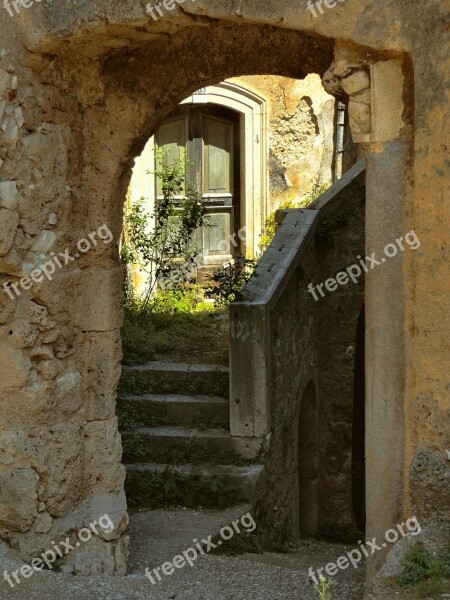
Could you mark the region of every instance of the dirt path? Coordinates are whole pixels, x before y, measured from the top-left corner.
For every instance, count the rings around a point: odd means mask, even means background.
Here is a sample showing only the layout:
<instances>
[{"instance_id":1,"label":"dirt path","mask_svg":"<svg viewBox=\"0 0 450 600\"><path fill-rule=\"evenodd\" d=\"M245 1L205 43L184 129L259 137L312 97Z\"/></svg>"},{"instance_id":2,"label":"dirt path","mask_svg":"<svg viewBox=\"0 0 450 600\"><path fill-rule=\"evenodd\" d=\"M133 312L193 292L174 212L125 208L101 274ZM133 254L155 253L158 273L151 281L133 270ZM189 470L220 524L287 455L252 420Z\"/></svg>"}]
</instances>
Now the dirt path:
<instances>
[{"instance_id":1,"label":"dirt path","mask_svg":"<svg viewBox=\"0 0 450 600\"><path fill-rule=\"evenodd\" d=\"M303 542L297 552L290 554L265 553L230 556L208 554L198 559L192 568L188 565L175 571L173 575L165 576L163 581L154 585L145 577L144 570L147 566L152 569L173 558L193 545L193 538L202 539L216 533L219 528L246 512L246 506L223 511L202 511L180 510L139 512L132 516L129 530L132 548L129 564L130 574L125 577L83 577L47 572L37 573L11 590L4 580L0 580L0 599L8 600L109 600L319 600L308 579L308 567L318 568L342 555L346 549L343 545L314 541ZM332 591L332 600L363 600L363 569L342 571L336 576ZM2 556L2 565L9 569L14 568L7 558Z\"/></svg>"}]
</instances>

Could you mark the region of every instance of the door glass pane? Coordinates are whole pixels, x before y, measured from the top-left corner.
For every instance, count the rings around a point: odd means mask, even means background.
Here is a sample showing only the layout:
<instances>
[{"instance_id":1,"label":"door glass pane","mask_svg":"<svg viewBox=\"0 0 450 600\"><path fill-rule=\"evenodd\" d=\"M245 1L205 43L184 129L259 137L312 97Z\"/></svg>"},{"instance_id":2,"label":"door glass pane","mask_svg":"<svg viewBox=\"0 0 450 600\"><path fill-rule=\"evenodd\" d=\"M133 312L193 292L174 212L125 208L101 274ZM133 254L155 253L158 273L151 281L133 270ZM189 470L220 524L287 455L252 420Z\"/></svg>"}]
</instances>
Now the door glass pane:
<instances>
[{"instance_id":1,"label":"door glass pane","mask_svg":"<svg viewBox=\"0 0 450 600\"><path fill-rule=\"evenodd\" d=\"M232 138L232 124L228 122L204 116L204 193L230 193L232 184L231 177L231 170L232 162L231 158Z\"/></svg>"}]
</instances>

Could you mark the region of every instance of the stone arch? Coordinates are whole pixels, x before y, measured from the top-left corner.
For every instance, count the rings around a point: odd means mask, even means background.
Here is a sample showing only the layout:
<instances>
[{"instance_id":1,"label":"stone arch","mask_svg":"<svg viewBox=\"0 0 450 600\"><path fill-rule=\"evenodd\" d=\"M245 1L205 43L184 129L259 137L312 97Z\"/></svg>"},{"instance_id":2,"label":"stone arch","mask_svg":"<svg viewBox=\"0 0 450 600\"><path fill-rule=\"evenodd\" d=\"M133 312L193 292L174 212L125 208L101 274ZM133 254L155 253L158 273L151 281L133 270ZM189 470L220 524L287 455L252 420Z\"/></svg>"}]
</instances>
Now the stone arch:
<instances>
[{"instance_id":1,"label":"stone arch","mask_svg":"<svg viewBox=\"0 0 450 600\"><path fill-rule=\"evenodd\" d=\"M268 187L267 164L267 152L268 142L267 138L268 124L267 100L247 87L230 81L226 81L206 86L185 98L179 105L193 104L197 105L210 104L220 106L231 110L239 115L240 121L241 170L240 197L246 200L241 204L241 211L240 220L246 227L245 251L248 256L254 257L258 248L258 239L261 234L267 212ZM154 149L154 135L147 142L141 155L136 159L133 173L138 185L132 193L134 198L138 199L143 193L146 187L154 189L154 175L147 173L148 165L152 164Z\"/></svg>"},{"instance_id":2,"label":"stone arch","mask_svg":"<svg viewBox=\"0 0 450 600\"><path fill-rule=\"evenodd\" d=\"M269 19L244 18L226 10L206 26L203 14L154 41L142 41L142 16L112 15L114 26L95 24L78 32L79 14L72 23L56 22L51 14L29 30L33 32L28 47L34 49L18 67L19 78L35 87L39 102L24 98L24 110L29 113L28 132L20 131L23 153L18 157L19 175L42 154L40 181L50 181L39 192L51 208L58 208L57 250L63 250L104 222L108 224L117 241L121 230L121 208L134 159L158 125L180 101L195 90L245 73L301 77L310 72L323 73L333 59L333 36L360 41L361 35L341 30L342 20L311 35L294 29L311 30L311 26L288 15L293 6L288 1L283 28L260 24ZM8 540L30 557L56 537L96 516L95 509L104 501L117 526L113 543L123 562L124 548L118 542L126 526L125 502L116 419L114 413L114 393L120 371L119 329L121 322L120 299L121 272L116 246L111 245L71 266L48 286L40 285L22 296L21 315L28 319L45 320L38 312L44 307L56 335L55 348L63 364L65 380L43 386L44 392L26 386L35 362L41 359L35 352L32 362L27 343L13 350L21 390L5 391L2 401L15 407L8 411L7 432L16 431L11 453L20 457L13 466L35 486L21 510L20 527L6 525ZM403 440L398 434L387 457L382 456L378 438L403 429L402 389L398 374L403 359L403 312L401 260L374 275L369 286L368 322L371 368L370 374L371 406L390 403L389 422L378 412L370 440L371 505L368 535L375 535L391 526L400 511ZM405 233L401 229L408 145L382 130L368 161L369 242L378 249L384 238L377 223L382 222L388 196L390 214L389 237ZM23 191L28 217L37 214L34 237L49 226L35 208L31 188ZM393 310L379 303L380 290L391 296L392 289L400 291ZM385 511L385 488L377 487L378 476L387 473L386 482L392 493ZM391 363L386 386L380 386L381 362ZM45 535L37 531L43 518L51 516L51 527ZM98 553L100 563L110 562L111 548ZM21 270L4 260L6 272L16 276ZM8 365L11 342L5 342L2 357ZM405 48L390 39L381 49ZM44 410L29 415L28 405L44 406ZM45 473L38 502L38 473ZM59 116L48 126L49 107ZM377 53L364 48L365 56L381 60ZM59 448L58 465L52 458L51 448ZM373 330L377 317L384 327ZM37 521L37 509L44 504L44 510ZM9 260L21 263L19 253ZM389 348L389 355L380 353L379 348ZM382 82L390 78L378 72ZM372 44L380 48L378 38ZM9 152L14 153L13 140Z\"/></svg>"}]
</instances>

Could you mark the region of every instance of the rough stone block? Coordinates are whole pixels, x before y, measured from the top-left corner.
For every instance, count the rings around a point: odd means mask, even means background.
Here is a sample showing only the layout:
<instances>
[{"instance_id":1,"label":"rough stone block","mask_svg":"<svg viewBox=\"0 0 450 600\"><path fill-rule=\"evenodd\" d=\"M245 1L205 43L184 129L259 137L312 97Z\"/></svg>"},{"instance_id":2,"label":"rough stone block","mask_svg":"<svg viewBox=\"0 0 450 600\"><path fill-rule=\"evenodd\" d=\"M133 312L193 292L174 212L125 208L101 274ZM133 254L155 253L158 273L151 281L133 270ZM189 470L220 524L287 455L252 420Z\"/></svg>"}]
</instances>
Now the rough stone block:
<instances>
[{"instance_id":1,"label":"rough stone block","mask_svg":"<svg viewBox=\"0 0 450 600\"><path fill-rule=\"evenodd\" d=\"M15 347L7 341L0 340L0 371L2 374L2 391L9 389L15 389L23 387L27 385L30 375L31 363L27 353L23 350Z\"/></svg>"},{"instance_id":2,"label":"rough stone block","mask_svg":"<svg viewBox=\"0 0 450 600\"><path fill-rule=\"evenodd\" d=\"M88 421L108 419L114 416L116 389L120 375L122 354L121 349L120 330L115 330L110 332L88 333L86 342L80 350L80 361L82 365L84 412L85 416Z\"/></svg>"},{"instance_id":3,"label":"rough stone block","mask_svg":"<svg viewBox=\"0 0 450 600\"><path fill-rule=\"evenodd\" d=\"M45 502L46 509L53 518L67 514L80 502L83 492L82 482L83 460L83 447L82 424L78 419L72 419L59 424L30 429L3 432L0 438L0 463L11 465L18 465L28 467L32 464L40 478L38 492L40 502Z\"/></svg>"},{"instance_id":4,"label":"rough stone block","mask_svg":"<svg viewBox=\"0 0 450 600\"><path fill-rule=\"evenodd\" d=\"M120 268L108 270L94 270L84 273L79 282L79 286L76 292L76 296L79 300L78 308L79 324L83 331L109 331L120 328L122 324L122 313L120 309L122 278L123 274Z\"/></svg>"},{"instance_id":5,"label":"rough stone block","mask_svg":"<svg viewBox=\"0 0 450 600\"><path fill-rule=\"evenodd\" d=\"M404 108L403 101L404 77L402 71L402 61L397 60L375 62L371 67L371 111L372 115L371 138L371 142L382 142L400 139L400 133L404 126L402 117Z\"/></svg>"},{"instance_id":6,"label":"rough stone block","mask_svg":"<svg viewBox=\"0 0 450 600\"><path fill-rule=\"evenodd\" d=\"M0 144L14 148L16 145L19 138L19 129L16 123L15 119L16 118L12 115L5 118L0 129Z\"/></svg>"},{"instance_id":7,"label":"rough stone block","mask_svg":"<svg viewBox=\"0 0 450 600\"><path fill-rule=\"evenodd\" d=\"M69 554L67 558L67 564L71 566L74 573L86 575L107 575L111 576L115 574L126 575L126 562L129 552L129 537L124 535L121 539L111 542L105 542L94 536L89 542L80 546L80 548Z\"/></svg>"},{"instance_id":8,"label":"rough stone block","mask_svg":"<svg viewBox=\"0 0 450 600\"><path fill-rule=\"evenodd\" d=\"M28 348L33 346L39 334L38 328L32 326L26 319L15 319L12 323L7 326L7 336L8 342L17 348Z\"/></svg>"},{"instance_id":9,"label":"rough stone block","mask_svg":"<svg viewBox=\"0 0 450 600\"><path fill-rule=\"evenodd\" d=\"M3 324L10 320L10 319L14 313L16 306L14 300L13 302L5 292L4 294L3 283L6 282L2 280L0 283L0 324ZM1 260L0 262L0 272L1 270Z\"/></svg>"},{"instance_id":10,"label":"rough stone block","mask_svg":"<svg viewBox=\"0 0 450 600\"><path fill-rule=\"evenodd\" d=\"M5 208L12 210L16 209L18 203L20 199L20 195L17 189L16 181L2 181L0 184L0 207Z\"/></svg>"},{"instance_id":11,"label":"rough stone block","mask_svg":"<svg viewBox=\"0 0 450 600\"><path fill-rule=\"evenodd\" d=\"M450 461L446 453L435 451L425 448L420 448L416 454L410 468L411 491L413 504L417 517L426 521L437 520L450 521L449 509L450 503Z\"/></svg>"},{"instance_id":12,"label":"rough stone block","mask_svg":"<svg viewBox=\"0 0 450 600\"><path fill-rule=\"evenodd\" d=\"M56 233L52 231L44 230L39 235L34 242L32 247L30 251L40 253L47 254L55 242L57 237Z\"/></svg>"},{"instance_id":13,"label":"rough stone block","mask_svg":"<svg viewBox=\"0 0 450 600\"><path fill-rule=\"evenodd\" d=\"M0 410L3 426L9 429L20 429L26 427L34 428L64 422L79 410L82 402L82 396L80 390L80 376L74 385L69 386L68 381L72 374L65 374L51 382L34 383L32 387L17 389L4 390L0 396Z\"/></svg>"},{"instance_id":14,"label":"rough stone block","mask_svg":"<svg viewBox=\"0 0 450 600\"><path fill-rule=\"evenodd\" d=\"M89 493L111 493L118 494L123 488L125 477L125 468L121 463L122 452L121 439L118 429L117 417L104 421L95 421L87 423L84 428L85 437L84 454L84 476L85 486Z\"/></svg>"},{"instance_id":15,"label":"rough stone block","mask_svg":"<svg viewBox=\"0 0 450 600\"><path fill-rule=\"evenodd\" d=\"M60 324L68 324L79 327L82 331L89 332L93 331L102 332L112 331L120 328L122 323L122 312L120 308L122 279L122 269L80 271L76 267L68 268L57 269L51 282L46 279L33 287L34 296L39 299L58 320ZM70 311L66 311L66 307L70 307Z\"/></svg>"},{"instance_id":16,"label":"rough stone block","mask_svg":"<svg viewBox=\"0 0 450 600\"><path fill-rule=\"evenodd\" d=\"M0 256L4 256L11 249L19 221L19 216L17 212L4 208L0 208L0 229L1 233L0 242Z\"/></svg>"},{"instance_id":17,"label":"rough stone block","mask_svg":"<svg viewBox=\"0 0 450 600\"><path fill-rule=\"evenodd\" d=\"M0 69L0 96L4 94L8 88L10 81L10 77L9 73L8 73L2 69Z\"/></svg>"},{"instance_id":18,"label":"rough stone block","mask_svg":"<svg viewBox=\"0 0 450 600\"><path fill-rule=\"evenodd\" d=\"M33 522L37 514L38 497L37 490L39 477L34 469L28 468L20 468L0 466L0 527L9 530L23 532L29 529Z\"/></svg>"}]
</instances>

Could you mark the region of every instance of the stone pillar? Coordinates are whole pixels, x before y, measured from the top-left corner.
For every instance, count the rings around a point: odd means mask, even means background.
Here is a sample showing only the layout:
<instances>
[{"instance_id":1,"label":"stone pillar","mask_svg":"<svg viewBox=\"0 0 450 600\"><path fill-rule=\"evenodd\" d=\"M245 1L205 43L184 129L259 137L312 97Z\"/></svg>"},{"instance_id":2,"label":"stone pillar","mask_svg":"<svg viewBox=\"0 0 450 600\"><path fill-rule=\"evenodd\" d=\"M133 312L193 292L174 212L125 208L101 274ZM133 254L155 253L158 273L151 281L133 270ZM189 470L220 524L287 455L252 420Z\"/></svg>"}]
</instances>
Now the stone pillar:
<instances>
[{"instance_id":1,"label":"stone pillar","mask_svg":"<svg viewBox=\"0 0 450 600\"><path fill-rule=\"evenodd\" d=\"M366 539L377 538L382 543L386 531L401 522L403 486L404 422L404 298L403 253L395 242L407 233L404 229L404 207L407 185L406 171L408 144L402 137L406 129L403 120L403 78L401 61L393 60L373 63L351 62L342 59L336 61L324 75L324 87L338 97L347 97L353 138L356 143L363 143L366 157L366 255L373 255L381 262L366 274L366 504L367 514ZM384 560L387 548L369 559L367 563L367 577L369 582ZM396 256L386 257L385 246L393 243L397 248ZM410 251L405 243L405 251Z\"/></svg>"},{"instance_id":2,"label":"stone pillar","mask_svg":"<svg viewBox=\"0 0 450 600\"><path fill-rule=\"evenodd\" d=\"M366 156L366 252L369 257L374 251L383 263L367 273L366 280L366 477L367 539L383 539L386 531L401 522L403 477L404 426L404 314L403 256L400 251L392 258L384 258L384 248L405 234L403 223L403 204L405 197L405 166L408 147L406 143L399 141L383 143L382 148L370 149ZM383 559L381 551L367 562L368 576L374 575Z\"/></svg>"},{"instance_id":3,"label":"stone pillar","mask_svg":"<svg viewBox=\"0 0 450 600\"><path fill-rule=\"evenodd\" d=\"M264 437L270 429L270 386L268 381L269 365L269 315L267 306L263 305L256 307L252 303L240 302L233 306L230 311L230 428L231 434L236 440L240 440L239 450L251 458L257 455Z\"/></svg>"}]
</instances>

